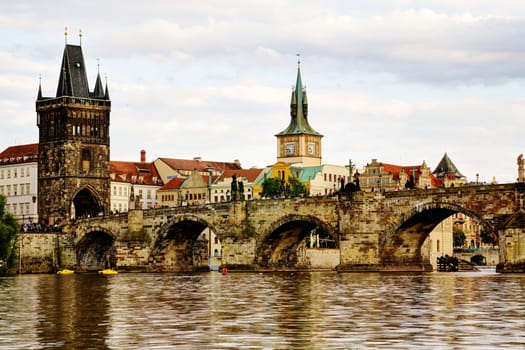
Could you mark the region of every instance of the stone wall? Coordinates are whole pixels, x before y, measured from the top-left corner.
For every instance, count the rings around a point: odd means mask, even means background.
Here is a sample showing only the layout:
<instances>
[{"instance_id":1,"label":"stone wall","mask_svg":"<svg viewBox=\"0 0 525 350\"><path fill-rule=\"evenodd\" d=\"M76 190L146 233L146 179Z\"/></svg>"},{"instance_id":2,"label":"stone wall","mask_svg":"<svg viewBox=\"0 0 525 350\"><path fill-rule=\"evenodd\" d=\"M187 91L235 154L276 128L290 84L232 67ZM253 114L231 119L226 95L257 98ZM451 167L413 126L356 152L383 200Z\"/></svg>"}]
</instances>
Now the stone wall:
<instances>
[{"instance_id":1,"label":"stone wall","mask_svg":"<svg viewBox=\"0 0 525 350\"><path fill-rule=\"evenodd\" d=\"M57 254L57 234L51 233L24 233L20 235L21 261L21 273L48 273L56 271L58 265Z\"/></svg>"}]
</instances>

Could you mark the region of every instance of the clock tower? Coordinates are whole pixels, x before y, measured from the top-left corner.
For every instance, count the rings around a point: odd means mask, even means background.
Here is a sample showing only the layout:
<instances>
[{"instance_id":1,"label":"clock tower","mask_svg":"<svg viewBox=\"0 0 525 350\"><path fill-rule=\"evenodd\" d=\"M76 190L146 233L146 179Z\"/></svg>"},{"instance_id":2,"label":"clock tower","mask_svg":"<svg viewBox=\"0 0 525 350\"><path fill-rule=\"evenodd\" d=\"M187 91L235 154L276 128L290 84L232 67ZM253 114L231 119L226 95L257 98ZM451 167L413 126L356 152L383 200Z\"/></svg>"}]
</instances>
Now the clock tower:
<instances>
[{"instance_id":1,"label":"clock tower","mask_svg":"<svg viewBox=\"0 0 525 350\"><path fill-rule=\"evenodd\" d=\"M321 165L321 140L323 136L312 128L308 122L308 105L306 91L302 84L300 69L300 60L298 66L296 84L292 92L290 110L291 120L287 128L275 135L277 138L277 161L289 164L295 164L299 163L304 167Z\"/></svg>"}]
</instances>

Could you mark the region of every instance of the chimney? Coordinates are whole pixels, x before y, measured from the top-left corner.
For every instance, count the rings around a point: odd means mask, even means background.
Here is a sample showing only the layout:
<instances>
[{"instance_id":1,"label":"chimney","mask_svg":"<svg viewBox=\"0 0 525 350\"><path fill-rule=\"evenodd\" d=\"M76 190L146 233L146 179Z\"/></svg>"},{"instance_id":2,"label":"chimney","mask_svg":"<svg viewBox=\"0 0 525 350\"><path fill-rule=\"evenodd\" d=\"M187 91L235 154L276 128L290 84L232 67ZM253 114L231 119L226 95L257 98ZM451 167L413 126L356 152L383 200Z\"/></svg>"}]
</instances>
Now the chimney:
<instances>
[{"instance_id":1,"label":"chimney","mask_svg":"<svg viewBox=\"0 0 525 350\"><path fill-rule=\"evenodd\" d=\"M140 161L141 163L145 163L146 161L146 152L145 150L141 150L140 153Z\"/></svg>"}]
</instances>

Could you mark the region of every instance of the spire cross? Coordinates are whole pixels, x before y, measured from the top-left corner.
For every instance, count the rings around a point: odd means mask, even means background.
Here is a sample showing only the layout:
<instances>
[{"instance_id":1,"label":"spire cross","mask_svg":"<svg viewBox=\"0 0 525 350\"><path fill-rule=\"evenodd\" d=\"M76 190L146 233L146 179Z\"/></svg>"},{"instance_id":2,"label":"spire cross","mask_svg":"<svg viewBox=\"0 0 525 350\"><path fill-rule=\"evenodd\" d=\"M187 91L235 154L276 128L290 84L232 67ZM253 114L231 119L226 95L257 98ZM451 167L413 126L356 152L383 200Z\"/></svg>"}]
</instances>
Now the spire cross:
<instances>
[{"instance_id":1,"label":"spire cross","mask_svg":"<svg viewBox=\"0 0 525 350\"><path fill-rule=\"evenodd\" d=\"M300 65L300 53L297 53L296 56L298 57L298 61L297 62L299 67Z\"/></svg>"},{"instance_id":2,"label":"spire cross","mask_svg":"<svg viewBox=\"0 0 525 350\"><path fill-rule=\"evenodd\" d=\"M100 75L100 59L99 58L95 59L97 60L97 66L98 72Z\"/></svg>"},{"instance_id":3,"label":"spire cross","mask_svg":"<svg viewBox=\"0 0 525 350\"><path fill-rule=\"evenodd\" d=\"M81 47L82 41L82 29L79 29L79 41Z\"/></svg>"},{"instance_id":4,"label":"spire cross","mask_svg":"<svg viewBox=\"0 0 525 350\"><path fill-rule=\"evenodd\" d=\"M67 45L68 28L66 26L65 29L64 33L65 37L65 44Z\"/></svg>"}]
</instances>

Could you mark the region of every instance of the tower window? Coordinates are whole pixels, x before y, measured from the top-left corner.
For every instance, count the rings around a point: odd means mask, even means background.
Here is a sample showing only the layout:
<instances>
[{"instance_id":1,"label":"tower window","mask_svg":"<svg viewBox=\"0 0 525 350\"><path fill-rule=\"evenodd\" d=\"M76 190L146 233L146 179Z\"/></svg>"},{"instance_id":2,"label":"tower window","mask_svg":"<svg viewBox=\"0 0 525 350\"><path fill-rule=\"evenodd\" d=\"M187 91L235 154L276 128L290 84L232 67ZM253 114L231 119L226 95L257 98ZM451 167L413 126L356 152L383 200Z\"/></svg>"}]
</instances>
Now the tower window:
<instances>
[{"instance_id":1,"label":"tower window","mask_svg":"<svg viewBox=\"0 0 525 350\"><path fill-rule=\"evenodd\" d=\"M90 171L91 153L89 149L83 149L82 152L82 171L86 173Z\"/></svg>"}]
</instances>

